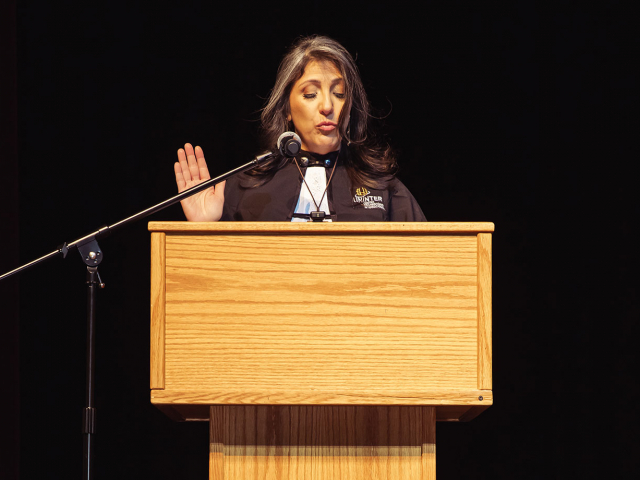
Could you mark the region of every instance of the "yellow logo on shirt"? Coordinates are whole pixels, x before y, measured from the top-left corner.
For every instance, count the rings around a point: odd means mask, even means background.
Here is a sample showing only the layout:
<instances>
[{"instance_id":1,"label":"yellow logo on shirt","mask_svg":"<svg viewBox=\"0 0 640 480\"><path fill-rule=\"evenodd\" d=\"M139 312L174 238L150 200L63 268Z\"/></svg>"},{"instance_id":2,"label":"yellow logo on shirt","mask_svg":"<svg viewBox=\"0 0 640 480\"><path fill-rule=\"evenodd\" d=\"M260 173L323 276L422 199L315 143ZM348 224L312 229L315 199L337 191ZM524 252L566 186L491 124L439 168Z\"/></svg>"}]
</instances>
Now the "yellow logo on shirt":
<instances>
[{"instance_id":1,"label":"yellow logo on shirt","mask_svg":"<svg viewBox=\"0 0 640 480\"><path fill-rule=\"evenodd\" d=\"M353 198L353 203L360 206L364 207L366 209L380 209L385 210L383 199L382 195L371 195L371 192L364 187L360 187L356 189L356 194Z\"/></svg>"}]
</instances>

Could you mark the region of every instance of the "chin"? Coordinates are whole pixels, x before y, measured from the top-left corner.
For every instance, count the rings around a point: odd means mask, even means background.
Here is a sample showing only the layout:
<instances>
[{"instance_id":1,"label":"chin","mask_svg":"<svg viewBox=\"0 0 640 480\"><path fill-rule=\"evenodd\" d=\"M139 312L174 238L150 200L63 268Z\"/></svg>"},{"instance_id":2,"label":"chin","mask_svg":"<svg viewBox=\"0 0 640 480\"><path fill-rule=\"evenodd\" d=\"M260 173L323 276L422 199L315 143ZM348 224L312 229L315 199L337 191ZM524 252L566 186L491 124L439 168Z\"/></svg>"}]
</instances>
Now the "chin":
<instances>
[{"instance_id":1,"label":"chin","mask_svg":"<svg viewBox=\"0 0 640 480\"><path fill-rule=\"evenodd\" d=\"M340 147L340 141L337 139L327 139L327 141L321 142L311 147L311 151L315 153L324 154L338 150Z\"/></svg>"}]
</instances>

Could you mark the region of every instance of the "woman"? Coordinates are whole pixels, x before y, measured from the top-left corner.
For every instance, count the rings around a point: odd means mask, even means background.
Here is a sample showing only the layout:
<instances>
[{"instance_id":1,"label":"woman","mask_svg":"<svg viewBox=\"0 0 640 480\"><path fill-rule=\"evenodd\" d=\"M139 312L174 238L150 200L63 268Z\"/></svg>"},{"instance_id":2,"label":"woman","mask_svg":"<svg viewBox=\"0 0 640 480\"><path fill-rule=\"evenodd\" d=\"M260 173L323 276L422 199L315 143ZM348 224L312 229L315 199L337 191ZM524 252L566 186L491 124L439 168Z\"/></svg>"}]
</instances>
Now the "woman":
<instances>
[{"instance_id":1,"label":"woman","mask_svg":"<svg viewBox=\"0 0 640 480\"><path fill-rule=\"evenodd\" d=\"M261 116L262 139L266 150L274 150L277 139L285 131L294 131L301 137L302 151L292 160L277 154L263 165L182 201L183 210L189 221L247 220L255 221L426 221L425 217L411 193L394 175L397 170L396 160L389 147L378 144L369 127L371 117L368 101L353 58L339 43L327 37L313 36L299 40L285 56L278 70L276 83ZM210 178L202 149L186 144L184 149L180 149L175 167L176 182L180 192Z\"/></svg>"}]
</instances>

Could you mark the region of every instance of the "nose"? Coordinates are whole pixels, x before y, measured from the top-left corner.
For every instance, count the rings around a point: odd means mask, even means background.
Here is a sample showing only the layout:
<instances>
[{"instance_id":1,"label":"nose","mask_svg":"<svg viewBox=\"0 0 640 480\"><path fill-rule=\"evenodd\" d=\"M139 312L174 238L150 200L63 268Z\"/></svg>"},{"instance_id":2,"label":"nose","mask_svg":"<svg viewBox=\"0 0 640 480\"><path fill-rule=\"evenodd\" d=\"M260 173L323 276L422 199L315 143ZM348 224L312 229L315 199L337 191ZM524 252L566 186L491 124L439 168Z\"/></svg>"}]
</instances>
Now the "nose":
<instances>
[{"instance_id":1,"label":"nose","mask_svg":"<svg viewBox=\"0 0 640 480\"><path fill-rule=\"evenodd\" d=\"M333 111L334 107L333 106L333 102L330 94L324 94L320 103L320 113L325 116L329 116Z\"/></svg>"}]
</instances>

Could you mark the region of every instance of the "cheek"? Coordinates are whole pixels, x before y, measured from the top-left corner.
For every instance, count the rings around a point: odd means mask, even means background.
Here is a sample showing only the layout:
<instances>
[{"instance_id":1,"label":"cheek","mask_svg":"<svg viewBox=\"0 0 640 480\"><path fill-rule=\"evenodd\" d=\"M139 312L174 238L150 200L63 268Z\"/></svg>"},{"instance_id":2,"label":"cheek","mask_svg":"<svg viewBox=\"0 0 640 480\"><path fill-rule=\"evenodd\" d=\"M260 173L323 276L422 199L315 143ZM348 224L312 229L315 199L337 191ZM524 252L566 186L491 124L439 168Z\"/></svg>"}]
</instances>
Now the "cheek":
<instances>
[{"instance_id":1,"label":"cheek","mask_svg":"<svg viewBox=\"0 0 640 480\"><path fill-rule=\"evenodd\" d=\"M295 122L299 118L300 114L300 106L299 101L292 96L289 100L289 115L291 119L291 120Z\"/></svg>"},{"instance_id":2,"label":"cheek","mask_svg":"<svg viewBox=\"0 0 640 480\"><path fill-rule=\"evenodd\" d=\"M297 103L293 103L291 106L291 112L293 121L298 124L299 127L301 127L312 120L310 113L310 109L304 105Z\"/></svg>"}]
</instances>

